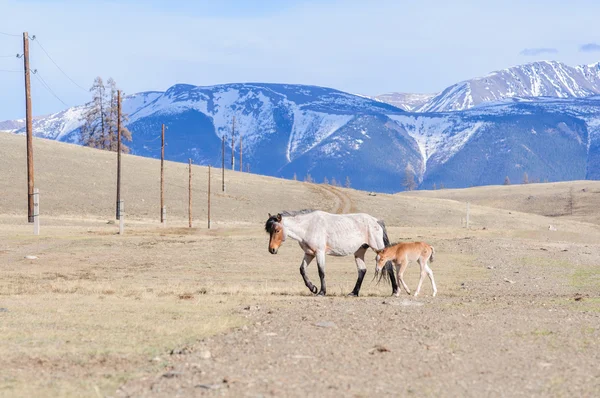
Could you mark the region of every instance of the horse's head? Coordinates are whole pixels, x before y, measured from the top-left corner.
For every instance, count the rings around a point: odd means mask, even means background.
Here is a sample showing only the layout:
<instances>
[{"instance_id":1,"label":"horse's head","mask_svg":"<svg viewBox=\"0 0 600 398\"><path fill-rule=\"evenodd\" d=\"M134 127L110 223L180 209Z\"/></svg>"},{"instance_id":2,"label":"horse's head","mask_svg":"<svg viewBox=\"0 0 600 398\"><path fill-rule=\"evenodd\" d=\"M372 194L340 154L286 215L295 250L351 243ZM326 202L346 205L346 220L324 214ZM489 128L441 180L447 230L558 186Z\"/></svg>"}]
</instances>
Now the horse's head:
<instances>
[{"instance_id":1,"label":"horse's head","mask_svg":"<svg viewBox=\"0 0 600 398\"><path fill-rule=\"evenodd\" d=\"M266 232L270 234L269 247L268 251L272 254L277 254L278 250L280 246L285 240L285 236L284 229L282 223L282 214L272 215L269 212L269 218L266 223L265 228Z\"/></svg>"}]
</instances>

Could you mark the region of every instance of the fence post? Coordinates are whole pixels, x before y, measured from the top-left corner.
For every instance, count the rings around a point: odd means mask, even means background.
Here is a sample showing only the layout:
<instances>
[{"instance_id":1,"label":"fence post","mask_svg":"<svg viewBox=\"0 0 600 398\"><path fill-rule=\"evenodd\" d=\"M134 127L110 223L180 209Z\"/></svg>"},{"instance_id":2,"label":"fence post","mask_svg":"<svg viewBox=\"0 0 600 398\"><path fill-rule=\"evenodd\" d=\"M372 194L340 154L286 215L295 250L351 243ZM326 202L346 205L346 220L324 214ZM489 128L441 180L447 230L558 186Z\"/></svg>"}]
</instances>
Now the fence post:
<instances>
[{"instance_id":1,"label":"fence post","mask_svg":"<svg viewBox=\"0 0 600 398\"><path fill-rule=\"evenodd\" d=\"M470 204L471 203L467 202L466 209L466 228L469 229L469 224L470 208Z\"/></svg>"},{"instance_id":2,"label":"fence post","mask_svg":"<svg viewBox=\"0 0 600 398\"><path fill-rule=\"evenodd\" d=\"M208 169L208 229L212 228L211 227L211 167L209 164Z\"/></svg>"},{"instance_id":3,"label":"fence post","mask_svg":"<svg viewBox=\"0 0 600 398\"><path fill-rule=\"evenodd\" d=\"M40 215L39 210L40 212L39 201L39 189L34 187L33 192L33 213L34 231L34 235L38 236L40 233Z\"/></svg>"},{"instance_id":4,"label":"fence post","mask_svg":"<svg viewBox=\"0 0 600 398\"><path fill-rule=\"evenodd\" d=\"M119 235L123 235L124 233L124 220L125 216L124 207L124 201L120 199L118 209L119 207Z\"/></svg>"},{"instance_id":5,"label":"fence post","mask_svg":"<svg viewBox=\"0 0 600 398\"><path fill-rule=\"evenodd\" d=\"M189 160L189 175L188 196L188 212L189 224L189 228L192 228L192 161L190 157Z\"/></svg>"}]
</instances>

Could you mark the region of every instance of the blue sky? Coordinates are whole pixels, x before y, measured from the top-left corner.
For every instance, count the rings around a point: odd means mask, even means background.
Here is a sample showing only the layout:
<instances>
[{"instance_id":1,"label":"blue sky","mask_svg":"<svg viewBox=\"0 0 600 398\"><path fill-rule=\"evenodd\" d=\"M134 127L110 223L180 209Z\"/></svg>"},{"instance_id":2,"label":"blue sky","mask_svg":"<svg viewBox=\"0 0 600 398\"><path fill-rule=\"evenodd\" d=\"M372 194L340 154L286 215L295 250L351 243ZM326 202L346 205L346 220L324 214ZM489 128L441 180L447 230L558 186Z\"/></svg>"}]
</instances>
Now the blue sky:
<instances>
[{"instance_id":1,"label":"blue sky","mask_svg":"<svg viewBox=\"0 0 600 398\"><path fill-rule=\"evenodd\" d=\"M207 85L234 82L279 82L321 85L361 94L373 95L391 91L428 93L440 91L450 84L496 70L541 59L552 59L575 65L600 61L600 31L597 27L600 2L592 0L479 1L471 0L440 1L430 0L413 1L297 0L146 1L0 0L0 33L20 34L24 31L34 34L56 62L79 85L89 88L95 76L113 77L126 93L166 89L176 83ZM0 34L0 120L24 117L23 73L6 71L22 70L22 61L9 56L23 51L20 38ZM60 99L70 106L88 102L89 94L72 83L53 65L36 43L31 42L32 65ZM42 115L66 108L33 77L32 84L34 114Z\"/></svg>"}]
</instances>

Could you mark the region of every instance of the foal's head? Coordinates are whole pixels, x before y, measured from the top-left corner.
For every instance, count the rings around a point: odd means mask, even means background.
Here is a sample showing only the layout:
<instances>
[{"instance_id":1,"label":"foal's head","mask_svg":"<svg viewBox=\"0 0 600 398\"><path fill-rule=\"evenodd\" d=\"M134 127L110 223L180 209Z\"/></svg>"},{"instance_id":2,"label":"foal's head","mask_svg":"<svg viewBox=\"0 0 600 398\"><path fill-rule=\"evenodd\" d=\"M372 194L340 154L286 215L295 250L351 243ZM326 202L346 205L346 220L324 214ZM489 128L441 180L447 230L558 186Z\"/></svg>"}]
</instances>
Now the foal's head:
<instances>
[{"instance_id":1,"label":"foal's head","mask_svg":"<svg viewBox=\"0 0 600 398\"><path fill-rule=\"evenodd\" d=\"M268 249L271 254L277 254L278 249L285 240L285 236L282 223L282 214L272 215L269 212L269 218L265 224L265 228L266 232L270 234L269 249Z\"/></svg>"},{"instance_id":2,"label":"foal's head","mask_svg":"<svg viewBox=\"0 0 600 398\"><path fill-rule=\"evenodd\" d=\"M383 249L375 252L377 253L376 260L376 273L379 273L387 262L395 260L395 250L392 249L392 247L387 247Z\"/></svg>"}]
</instances>

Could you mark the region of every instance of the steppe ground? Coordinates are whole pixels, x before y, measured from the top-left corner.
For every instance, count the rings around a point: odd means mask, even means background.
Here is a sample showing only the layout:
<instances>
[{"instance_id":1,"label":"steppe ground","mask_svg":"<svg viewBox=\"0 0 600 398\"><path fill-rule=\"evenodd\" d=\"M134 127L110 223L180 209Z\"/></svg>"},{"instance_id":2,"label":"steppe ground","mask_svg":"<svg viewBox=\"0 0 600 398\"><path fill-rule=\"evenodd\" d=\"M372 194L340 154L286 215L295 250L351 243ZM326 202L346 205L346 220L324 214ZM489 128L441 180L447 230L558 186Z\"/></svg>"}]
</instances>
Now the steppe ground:
<instances>
[{"instance_id":1,"label":"steppe ground","mask_svg":"<svg viewBox=\"0 0 600 398\"><path fill-rule=\"evenodd\" d=\"M227 193L221 193L220 169L213 169L212 230L206 229L207 167L193 167L194 229L187 228L187 165L166 162L167 228L159 226L159 161L129 156L123 158L123 194L126 212L126 234L119 237L114 219L115 185L115 154L42 140L34 140L36 185L40 190L42 235L35 238L26 217L25 137L0 133L0 396L185 396L210 395L253 396L595 396L600 390L600 183L590 181L369 196L366 192L226 171ZM422 297L389 297L391 287L369 282L373 274L374 253L368 252L368 273L359 298L346 298L357 276L353 258L327 258L328 297L315 297L305 288L298 270L303 253L294 241L285 242L277 256L267 253L268 237L262 229L268 213L311 207L340 213L366 212L385 220L392 240L424 240L436 247L436 260L432 266L440 292L432 299L430 283L426 280ZM414 291L418 276L417 266L408 267L408 284ZM466 201L470 202L470 229L464 228ZM316 264L310 265L310 277L317 282Z\"/></svg>"}]
</instances>

